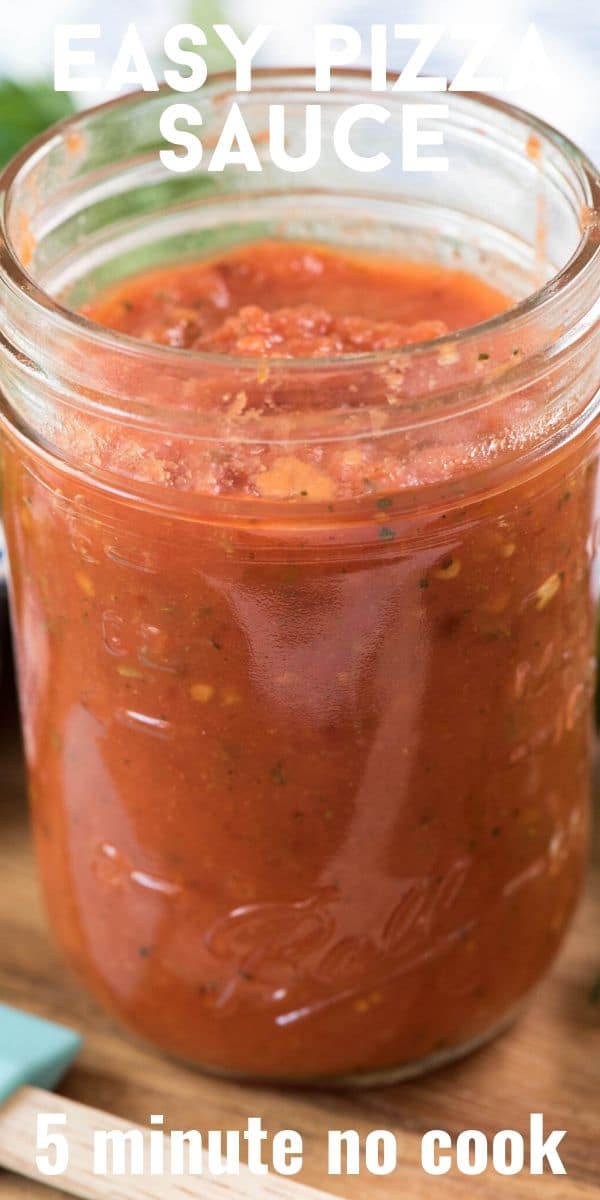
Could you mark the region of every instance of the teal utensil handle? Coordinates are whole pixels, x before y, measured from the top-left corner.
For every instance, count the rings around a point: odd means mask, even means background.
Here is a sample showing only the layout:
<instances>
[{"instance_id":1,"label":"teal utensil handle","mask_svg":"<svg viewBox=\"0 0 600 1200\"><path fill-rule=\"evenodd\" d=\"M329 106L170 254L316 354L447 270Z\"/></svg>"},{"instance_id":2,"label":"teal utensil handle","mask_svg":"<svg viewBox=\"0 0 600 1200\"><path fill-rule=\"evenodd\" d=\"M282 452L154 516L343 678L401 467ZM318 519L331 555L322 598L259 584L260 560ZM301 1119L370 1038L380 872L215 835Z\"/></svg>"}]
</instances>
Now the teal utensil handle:
<instances>
[{"instance_id":1,"label":"teal utensil handle","mask_svg":"<svg viewBox=\"0 0 600 1200\"><path fill-rule=\"evenodd\" d=\"M67 1028L25 1012L0 1004L0 1104L5 1100L22 1084L31 1084L53 1090L65 1073L81 1047L82 1041L79 1035Z\"/></svg>"}]
</instances>

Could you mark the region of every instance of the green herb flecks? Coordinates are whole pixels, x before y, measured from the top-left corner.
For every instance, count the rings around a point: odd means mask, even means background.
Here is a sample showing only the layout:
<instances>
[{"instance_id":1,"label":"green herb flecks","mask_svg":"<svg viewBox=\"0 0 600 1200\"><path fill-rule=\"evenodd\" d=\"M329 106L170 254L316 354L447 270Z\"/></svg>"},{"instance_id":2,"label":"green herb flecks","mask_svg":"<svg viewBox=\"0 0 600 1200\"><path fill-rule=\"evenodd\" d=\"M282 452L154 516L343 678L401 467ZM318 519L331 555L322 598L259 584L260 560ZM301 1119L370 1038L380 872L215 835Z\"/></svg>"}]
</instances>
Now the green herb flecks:
<instances>
[{"instance_id":1,"label":"green herb flecks","mask_svg":"<svg viewBox=\"0 0 600 1200\"><path fill-rule=\"evenodd\" d=\"M600 1006L600 974L599 974L592 985L589 995L589 1003L594 1006Z\"/></svg>"},{"instance_id":2,"label":"green herb flecks","mask_svg":"<svg viewBox=\"0 0 600 1200\"><path fill-rule=\"evenodd\" d=\"M269 772L270 778L279 785L285 785L286 781L286 778L283 765L280 761L273 766Z\"/></svg>"}]
</instances>

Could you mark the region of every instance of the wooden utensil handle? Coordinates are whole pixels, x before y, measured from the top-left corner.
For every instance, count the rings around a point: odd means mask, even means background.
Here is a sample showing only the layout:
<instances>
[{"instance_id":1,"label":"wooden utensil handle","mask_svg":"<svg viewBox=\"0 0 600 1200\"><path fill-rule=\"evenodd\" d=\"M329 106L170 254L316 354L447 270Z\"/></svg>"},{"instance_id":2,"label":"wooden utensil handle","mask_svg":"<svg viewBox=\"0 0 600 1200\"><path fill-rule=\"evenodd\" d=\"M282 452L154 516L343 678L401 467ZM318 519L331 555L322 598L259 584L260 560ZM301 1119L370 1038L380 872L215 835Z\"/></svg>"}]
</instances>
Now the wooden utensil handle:
<instances>
[{"instance_id":1,"label":"wooden utensil handle","mask_svg":"<svg viewBox=\"0 0 600 1200\"><path fill-rule=\"evenodd\" d=\"M243 1165L239 1176L222 1176L198 1175L179 1179L171 1177L93 1175L93 1138L96 1131L122 1131L141 1130L144 1138L145 1162L148 1163L149 1130L57 1095L24 1086L0 1110L0 1166L85 1200L175 1200L317 1200L332 1200L331 1196L290 1179L271 1174L264 1176L254 1175ZM40 1113L66 1114L67 1125L55 1129L67 1137L69 1150L68 1167L59 1175L50 1177L40 1174L36 1162L37 1124Z\"/></svg>"}]
</instances>

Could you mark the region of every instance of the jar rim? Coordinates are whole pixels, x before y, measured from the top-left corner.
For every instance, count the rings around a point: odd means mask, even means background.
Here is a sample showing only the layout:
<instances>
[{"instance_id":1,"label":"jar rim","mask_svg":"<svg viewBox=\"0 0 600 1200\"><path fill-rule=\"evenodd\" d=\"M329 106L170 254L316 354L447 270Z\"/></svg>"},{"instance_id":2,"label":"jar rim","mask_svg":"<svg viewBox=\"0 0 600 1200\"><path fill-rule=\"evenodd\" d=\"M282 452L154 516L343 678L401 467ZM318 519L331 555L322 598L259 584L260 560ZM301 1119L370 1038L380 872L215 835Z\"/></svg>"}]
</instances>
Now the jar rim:
<instances>
[{"instance_id":1,"label":"jar rim","mask_svg":"<svg viewBox=\"0 0 600 1200\"><path fill-rule=\"evenodd\" d=\"M482 93L452 92L454 98L472 104L477 111L497 112L525 123L533 135L538 135L553 146L574 172L582 192L581 234L578 244L566 263L538 288L507 309L489 319L431 339L391 349L339 354L321 358L269 356L269 368L284 367L289 375L332 369L375 367L391 359L405 362L448 347L467 347L472 340L520 326L534 315L545 313L558 295L564 295L582 276L596 269L600 280L600 172L574 142L540 118L515 105ZM39 157L56 138L73 136L82 120L144 99L144 92L134 91L79 111L58 122L32 140L13 157L0 174L2 209L0 216L0 267L12 284L41 314L52 318L63 333L70 330L95 346L132 357L149 354L164 365L203 364L220 368L233 363L238 370L256 369L257 357L157 344L105 327L59 301L30 274L6 228L6 207L24 169ZM291 80L298 83L312 75L308 67L265 67L254 70L254 95L280 81ZM332 72L337 81L357 85L371 78L365 68L349 68ZM234 81L234 72L226 71L211 75L211 91L220 92ZM166 84L148 96L149 100L171 92Z\"/></svg>"}]
</instances>

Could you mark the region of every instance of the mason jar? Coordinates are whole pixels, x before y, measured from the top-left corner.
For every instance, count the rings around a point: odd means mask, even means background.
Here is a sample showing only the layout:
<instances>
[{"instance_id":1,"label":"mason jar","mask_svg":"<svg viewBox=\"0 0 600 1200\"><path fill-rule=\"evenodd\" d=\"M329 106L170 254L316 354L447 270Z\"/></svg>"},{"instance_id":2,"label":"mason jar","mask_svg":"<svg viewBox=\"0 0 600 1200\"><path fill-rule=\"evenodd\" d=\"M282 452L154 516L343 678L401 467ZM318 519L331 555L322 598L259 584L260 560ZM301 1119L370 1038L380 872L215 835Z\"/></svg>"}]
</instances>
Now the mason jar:
<instances>
[{"instance_id":1,"label":"mason jar","mask_svg":"<svg viewBox=\"0 0 600 1200\"><path fill-rule=\"evenodd\" d=\"M578 150L555 131L514 107L478 96L451 94L443 130L448 172L401 173L395 155L403 101L390 94L391 122L355 126L355 152L389 151L390 167L369 176L350 171L325 144L319 167L293 177L273 168L263 136L269 103L285 102L290 151L301 145L311 80L306 72L260 74L252 94L236 96L261 158L262 172L168 174L159 162L159 118L171 95L133 95L69 119L22 151L3 175L0 262L3 471L12 614L36 850L50 921L66 957L91 993L138 1036L209 1070L257 1079L363 1082L406 1077L462 1055L506 1027L557 954L580 892L587 843L596 589L600 254L599 176ZM81 312L100 291L138 273L221 253L267 237L466 270L511 297L510 309L470 328L406 347L308 360L258 359L155 345L102 327ZM325 135L347 105L369 100L368 77L350 72L323 101ZM216 137L234 93L227 75L202 90L203 138Z\"/></svg>"}]
</instances>

